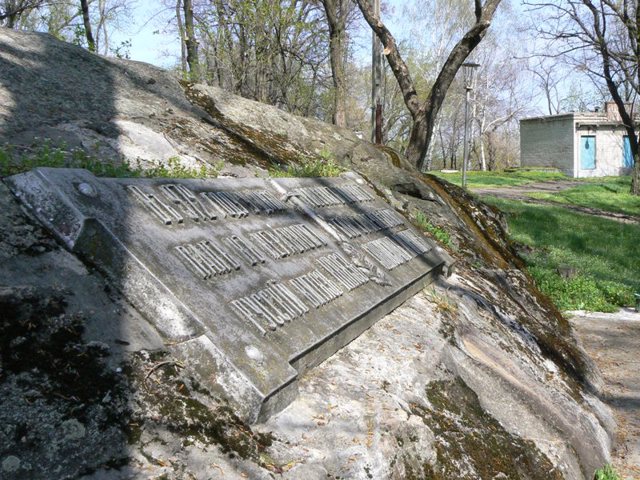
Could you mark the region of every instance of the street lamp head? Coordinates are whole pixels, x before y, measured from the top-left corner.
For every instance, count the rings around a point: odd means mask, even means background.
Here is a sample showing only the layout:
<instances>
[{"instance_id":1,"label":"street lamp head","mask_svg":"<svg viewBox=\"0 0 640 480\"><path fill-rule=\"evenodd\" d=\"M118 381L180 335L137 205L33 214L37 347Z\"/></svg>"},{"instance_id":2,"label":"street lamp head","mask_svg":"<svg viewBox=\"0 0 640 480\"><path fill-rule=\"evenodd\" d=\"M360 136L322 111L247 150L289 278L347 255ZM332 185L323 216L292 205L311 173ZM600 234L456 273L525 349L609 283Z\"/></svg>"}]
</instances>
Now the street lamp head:
<instances>
[{"instance_id":1,"label":"street lamp head","mask_svg":"<svg viewBox=\"0 0 640 480\"><path fill-rule=\"evenodd\" d=\"M462 63L464 82L465 89L469 90L473 90L473 82L475 70L477 68L481 65L477 63L468 62Z\"/></svg>"}]
</instances>

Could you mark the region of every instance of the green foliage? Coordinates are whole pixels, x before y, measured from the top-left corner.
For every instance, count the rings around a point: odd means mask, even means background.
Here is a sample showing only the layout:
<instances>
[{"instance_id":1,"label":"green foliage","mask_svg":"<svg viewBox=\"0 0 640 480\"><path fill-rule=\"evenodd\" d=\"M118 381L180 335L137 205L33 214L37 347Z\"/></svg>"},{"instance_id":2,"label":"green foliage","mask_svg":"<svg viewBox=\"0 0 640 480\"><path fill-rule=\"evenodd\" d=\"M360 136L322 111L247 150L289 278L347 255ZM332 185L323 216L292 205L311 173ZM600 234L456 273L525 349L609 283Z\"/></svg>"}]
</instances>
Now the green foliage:
<instances>
[{"instance_id":1,"label":"green foliage","mask_svg":"<svg viewBox=\"0 0 640 480\"><path fill-rule=\"evenodd\" d=\"M213 178L217 177L224 164L223 162L219 162L214 166L202 165L198 168L185 167L181 162L179 157L172 157L168 159L167 164L160 164L159 162L157 167L150 169L141 172L143 176L157 178Z\"/></svg>"},{"instance_id":2,"label":"green foliage","mask_svg":"<svg viewBox=\"0 0 640 480\"><path fill-rule=\"evenodd\" d=\"M149 169L144 169L139 165L133 166L127 162L116 164L109 162L103 162L81 149L67 149L63 146L53 148L46 139L40 146L35 148L31 154L17 156L13 154L10 148L0 148L0 178L23 172L39 167L66 168L80 168L88 170L97 176L106 177L152 177L175 178L213 178L217 177L222 166L222 162L212 166L203 165L198 168L189 168L182 165L178 157L169 158L167 164L158 162L156 167Z\"/></svg>"},{"instance_id":3,"label":"green foliage","mask_svg":"<svg viewBox=\"0 0 640 480\"><path fill-rule=\"evenodd\" d=\"M607 219L569 211L560 207L526 204L514 201L492 198L484 199L507 213L509 226L514 240L531 248L524 256L530 271L540 289L552 298L558 307L563 310L580 309L596 311L616 311L619 307L633 304L633 291L640 291L640 257L637 250L637 242L640 237L640 225L626 224Z\"/></svg>"},{"instance_id":4,"label":"green foliage","mask_svg":"<svg viewBox=\"0 0 640 480\"><path fill-rule=\"evenodd\" d=\"M117 58L122 59L130 59L130 53L132 46L132 39L126 39L128 40L121 41L119 45L111 50L112 54L116 56Z\"/></svg>"},{"instance_id":5,"label":"green foliage","mask_svg":"<svg viewBox=\"0 0 640 480\"><path fill-rule=\"evenodd\" d=\"M564 174L554 169L515 169L507 171L475 171L467 172L467 186L472 187L514 186L537 182L568 179ZM462 172L450 173L444 173L437 171L432 171L428 173L441 177L454 184L461 185L462 181Z\"/></svg>"},{"instance_id":6,"label":"green foliage","mask_svg":"<svg viewBox=\"0 0 640 480\"><path fill-rule=\"evenodd\" d=\"M533 193L530 197L566 204L595 208L611 212L621 213L629 215L640 215L640 197L629 194L632 179L629 175L620 177L608 177L585 179L584 183L573 188L554 193Z\"/></svg>"},{"instance_id":7,"label":"green foliage","mask_svg":"<svg viewBox=\"0 0 640 480\"><path fill-rule=\"evenodd\" d=\"M622 480L621 478L615 470L609 463L603 467L597 470L594 475L594 480Z\"/></svg>"},{"instance_id":8,"label":"green foliage","mask_svg":"<svg viewBox=\"0 0 640 480\"><path fill-rule=\"evenodd\" d=\"M448 246L452 246L450 234L447 231L440 227L434 225L427 219L426 215L422 212L417 212L415 219L415 223L420 229L429 233L437 240L444 245Z\"/></svg>"},{"instance_id":9,"label":"green foliage","mask_svg":"<svg viewBox=\"0 0 640 480\"><path fill-rule=\"evenodd\" d=\"M320 158L314 159L304 159L298 164L288 165L283 168L272 168L269 172L272 177L333 177L338 176L346 170L337 164L333 159L330 153L324 150L320 152Z\"/></svg>"},{"instance_id":10,"label":"green foliage","mask_svg":"<svg viewBox=\"0 0 640 480\"><path fill-rule=\"evenodd\" d=\"M610 282L598 282L588 275L577 275L573 277L563 278L554 270L541 266L532 265L529 270L539 288L550 296L558 308L562 310L584 310L604 312L616 312L620 306L629 305L632 300L632 291L624 286Z\"/></svg>"},{"instance_id":11,"label":"green foliage","mask_svg":"<svg viewBox=\"0 0 640 480\"><path fill-rule=\"evenodd\" d=\"M435 306L437 311L441 313L450 314L455 313L458 309L458 304L446 295L446 293L440 293L435 290L435 288L431 288L427 293L429 299Z\"/></svg>"}]
</instances>

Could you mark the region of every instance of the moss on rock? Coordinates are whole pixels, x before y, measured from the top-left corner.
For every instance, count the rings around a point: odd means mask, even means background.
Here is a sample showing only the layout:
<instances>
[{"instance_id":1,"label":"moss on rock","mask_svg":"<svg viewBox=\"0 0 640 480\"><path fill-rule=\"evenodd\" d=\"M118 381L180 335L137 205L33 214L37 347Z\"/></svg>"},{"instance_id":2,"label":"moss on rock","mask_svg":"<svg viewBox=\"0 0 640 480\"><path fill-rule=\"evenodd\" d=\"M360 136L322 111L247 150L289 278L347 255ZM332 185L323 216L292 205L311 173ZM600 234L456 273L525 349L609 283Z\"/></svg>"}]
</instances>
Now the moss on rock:
<instances>
[{"instance_id":1,"label":"moss on rock","mask_svg":"<svg viewBox=\"0 0 640 480\"><path fill-rule=\"evenodd\" d=\"M536 446L533 442L511 435L491 416L484 411L475 393L459 377L454 380L436 381L427 385L426 394L430 406L412 405L412 413L423 418L424 422L436 435L435 446L437 457L435 464L424 464L420 473L413 469L407 473L407 478L418 478L438 480L461 479L491 479L496 478L530 480L544 480L563 479L562 474Z\"/></svg>"},{"instance_id":2,"label":"moss on rock","mask_svg":"<svg viewBox=\"0 0 640 480\"><path fill-rule=\"evenodd\" d=\"M134 355L129 364L128 371L135 394L134 401L136 405L129 429L129 437L134 441L140 439L145 431L151 432L158 427L168 430L181 439L184 446L197 442L204 447L215 445L224 453L259 462L261 452L271 445L272 439L271 435L256 433L235 414L230 407L204 390L198 381L188 373L182 372L183 366L178 362L171 360L166 352L142 352Z\"/></svg>"}]
</instances>

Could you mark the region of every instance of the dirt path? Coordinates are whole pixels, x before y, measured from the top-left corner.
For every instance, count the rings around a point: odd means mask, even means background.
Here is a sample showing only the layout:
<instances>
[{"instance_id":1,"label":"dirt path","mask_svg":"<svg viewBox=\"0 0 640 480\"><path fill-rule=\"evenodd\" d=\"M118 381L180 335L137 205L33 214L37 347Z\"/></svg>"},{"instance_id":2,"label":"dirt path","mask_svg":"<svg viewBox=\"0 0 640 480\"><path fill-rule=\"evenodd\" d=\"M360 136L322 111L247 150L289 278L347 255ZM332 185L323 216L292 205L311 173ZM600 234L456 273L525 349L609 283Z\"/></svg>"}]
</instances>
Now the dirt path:
<instances>
[{"instance_id":1,"label":"dirt path","mask_svg":"<svg viewBox=\"0 0 640 480\"><path fill-rule=\"evenodd\" d=\"M471 188L472 193L482 196L488 195L506 199L522 201L528 203L547 205L552 205L570 210L613 220L625 223L640 223L640 216L636 216L619 213L616 213L594 208L568 204L533 198L528 195L534 193L556 193L576 186L581 184L581 182L568 180L561 180L524 184L526 185L503 187L487 187Z\"/></svg>"},{"instance_id":2,"label":"dirt path","mask_svg":"<svg viewBox=\"0 0 640 480\"><path fill-rule=\"evenodd\" d=\"M570 320L582 345L601 370L605 384L603 401L611 407L617 422L616 443L612 456L612 463L623 479L640 480L640 314L628 308L614 314L596 313L578 313Z\"/></svg>"},{"instance_id":3,"label":"dirt path","mask_svg":"<svg viewBox=\"0 0 640 480\"><path fill-rule=\"evenodd\" d=\"M479 195L488 195L497 196L503 198L519 200L528 199L527 195L533 193L556 193L582 184L578 181L566 180L553 180L555 181L537 182L520 185L512 186L478 187L470 187L471 191Z\"/></svg>"}]
</instances>

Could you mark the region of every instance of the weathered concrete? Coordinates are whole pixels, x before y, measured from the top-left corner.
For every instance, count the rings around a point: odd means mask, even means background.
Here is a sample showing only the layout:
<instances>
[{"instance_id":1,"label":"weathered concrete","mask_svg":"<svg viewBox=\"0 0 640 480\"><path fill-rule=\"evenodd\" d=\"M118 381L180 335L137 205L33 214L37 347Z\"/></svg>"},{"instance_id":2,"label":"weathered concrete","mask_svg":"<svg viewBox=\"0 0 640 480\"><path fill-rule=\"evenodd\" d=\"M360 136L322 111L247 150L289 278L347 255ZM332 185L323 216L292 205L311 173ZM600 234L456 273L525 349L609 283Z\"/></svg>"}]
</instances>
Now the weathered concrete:
<instances>
[{"instance_id":1,"label":"weathered concrete","mask_svg":"<svg viewBox=\"0 0 640 480\"><path fill-rule=\"evenodd\" d=\"M631 173L631 168L625 165L624 138L627 134L614 105L616 113L613 117L605 111L599 112L577 112L530 118L520 119L520 150L522 166L547 167L556 167L569 176L578 178L622 175ZM595 168L583 169L581 161L581 136L593 137L592 146L595 150Z\"/></svg>"},{"instance_id":2,"label":"weathered concrete","mask_svg":"<svg viewBox=\"0 0 640 480\"><path fill-rule=\"evenodd\" d=\"M452 270L451 258L408 224L404 218L382 202L360 177L350 174L334 179L253 179L187 180L99 179L84 170L43 168L5 179L16 195L66 247L105 273L114 287L122 292L149 320L162 337L185 362L197 364L201 378L217 378L209 387L234 401L238 414L251 422L284 408L296 394L297 377L338 350L441 273Z\"/></svg>"}]
</instances>

